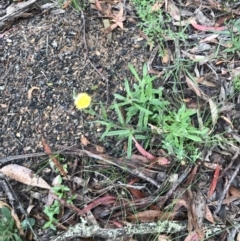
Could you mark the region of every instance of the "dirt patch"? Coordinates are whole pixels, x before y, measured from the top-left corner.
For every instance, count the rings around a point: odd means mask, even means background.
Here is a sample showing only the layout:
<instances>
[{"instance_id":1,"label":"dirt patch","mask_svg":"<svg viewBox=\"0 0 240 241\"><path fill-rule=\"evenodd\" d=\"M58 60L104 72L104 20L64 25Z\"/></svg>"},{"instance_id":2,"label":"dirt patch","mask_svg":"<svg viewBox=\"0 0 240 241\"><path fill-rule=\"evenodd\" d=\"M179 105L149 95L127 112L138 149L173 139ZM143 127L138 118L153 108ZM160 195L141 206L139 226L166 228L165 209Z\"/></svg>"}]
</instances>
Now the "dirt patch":
<instances>
[{"instance_id":1,"label":"dirt patch","mask_svg":"<svg viewBox=\"0 0 240 241\"><path fill-rule=\"evenodd\" d=\"M130 62L140 71L149 54L144 42L140 41L138 30L134 24L126 22L126 29L123 33L119 30L115 30L110 44L102 32L102 19L97 16L96 12L90 11L86 14L85 24L86 42L89 50L88 54L85 47L83 22L80 14L73 10L68 10L62 14L38 14L31 18L20 20L10 28L0 42L0 72L0 88L1 136L0 143L2 156L33 152L42 151L41 138L45 137L54 150L60 146L71 146L79 143L80 135L92 136L96 131L92 125L90 130L87 117L82 118L81 113L74 108L72 94L74 88L78 92L86 92L91 95L95 103L111 101L114 93L122 91L124 78L129 74L128 66ZM93 68L87 58L87 54L94 65L108 81L102 78ZM38 87L32 91L30 100L27 93L34 87Z\"/></svg>"}]
</instances>

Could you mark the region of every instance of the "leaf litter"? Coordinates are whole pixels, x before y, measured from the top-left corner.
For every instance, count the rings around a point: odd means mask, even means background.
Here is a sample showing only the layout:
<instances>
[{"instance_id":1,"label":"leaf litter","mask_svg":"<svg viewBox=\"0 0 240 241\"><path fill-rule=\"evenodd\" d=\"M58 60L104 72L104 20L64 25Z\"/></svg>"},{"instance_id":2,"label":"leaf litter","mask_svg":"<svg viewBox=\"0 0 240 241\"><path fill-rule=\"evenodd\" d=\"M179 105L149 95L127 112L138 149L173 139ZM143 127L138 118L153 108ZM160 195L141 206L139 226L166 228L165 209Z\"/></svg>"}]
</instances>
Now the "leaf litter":
<instances>
[{"instance_id":1,"label":"leaf litter","mask_svg":"<svg viewBox=\"0 0 240 241\"><path fill-rule=\"evenodd\" d=\"M217 239L222 239L234 232L239 233L234 225L239 219L239 213L234 211L239 209L239 185L240 101L239 92L234 91L234 82L239 76L239 49L235 42L229 43L238 35L239 25L232 26L230 21L236 19L231 13L240 15L238 8L223 6L215 1L207 0L204 4L188 1L184 4L173 1L155 1L150 8L153 13L162 10L171 17L172 23L167 27L176 32L176 26L189 26L185 42L178 43L172 36L165 35L163 56L154 55L151 65L151 73L160 73L161 68L171 67L176 53L194 66L178 75L185 100L191 100L191 106L196 109L203 108L206 114L198 118L199 125L203 124L210 115L211 130L207 133L215 136L215 144L202 143L201 154L194 163L177 164L176 156L166 154L162 147L158 138L151 140L152 144L151 149L146 149L136 136L133 140L136 148L130 160L121 154L126 143L116 144L115 140L109 143L100 143L101 126L89 126L92 117L82 113L81 119L72 105L71 97L64 100L64 96L71 96L69 86L79 88L83 91L89 90L96 99L103 101L107 99L106 87L107 83L86 63L85 42L80 40L80 32L75 31L78 26L75 21L79 15L70 11L67 2L64 18L50 14L45 18L35 15L32 20L23 20L15 24L17 31L2 35L1 72L1 111L2 137L1 172L18 183L12 183L14 193L29 192L29 198L35 199L38 205L29 212L40 223L41 212L40 207L48 203L39 196L47 198L49 194L40 189L51 189L46 182L46 186L38 185L40 181L51 181L58 175L52 170L42 168L40 177L36 177L29 166L38 171L40 165L46 160L33 155L29 161L27 153L45 151L45 157L51 159L64 178L64 184L71 189L66 198L60 198L54 195L50 198L58 200L64 208L58 218L64 222L64 226L59 225L58 229L67 230L69 226L76 226L80 218L87 220L89 225L113 228L122 228L135 222L148 224L169 221L173 224L184 222L187 226L182 230L169 233L165 230L168 238L178 238L182 240L205 240L212 227L205 221L207 220L217 228L216 222L220 223L220 233L210 233ZM130 20L129 9L133 8L128 1L100 1L96 0L88 13L86 31L86 40L89 45L90 58L98 71L111 78L111 92L122 92L124 88L121 82L130 73L125 66L132 60L139 71L151 54L147 45L152 42L144 32L140 33ZM169 97L174 96L170 78L165 75L166 69L156 84L166 88L164 95ZM160 233L155 232L155 238L147 232L141 237L133 236L137 239L154 240ZM96 18L97 14L104 20L110 20L102 33L103 22ZM18 49L18 40L25 52L14 58ZM67 202L72 194L78 195L71 205ZM30 185L36 188L34 195L25 187ZM22 197L21 201L27 210L28 198ZM97 39L93 32L99 33L101 45L96 44ZM225 33L232 29L233 33L230 39ZM126 240L132 238L131 234L123 233ZM60 20L64 30L57 29ZM51 232L45 231L47 239L51 236ZM68 165L68 173L64 170L63 164ZM111 32L111 37L106 45L106 38ZM11 64L11 58L15 59L16 65ZM36 237L42 234L35 229ZM77 83L84 77L86 82ZM12 163L20 160L21 165ZM165 134L158 129L159 135ZM82 64L77 64L80 57ZM42 141L43 136L48 143ZM74 182L77 177L80 182ZM55 36L50 33L56 31Z\"/></svg>"}]
</instances>

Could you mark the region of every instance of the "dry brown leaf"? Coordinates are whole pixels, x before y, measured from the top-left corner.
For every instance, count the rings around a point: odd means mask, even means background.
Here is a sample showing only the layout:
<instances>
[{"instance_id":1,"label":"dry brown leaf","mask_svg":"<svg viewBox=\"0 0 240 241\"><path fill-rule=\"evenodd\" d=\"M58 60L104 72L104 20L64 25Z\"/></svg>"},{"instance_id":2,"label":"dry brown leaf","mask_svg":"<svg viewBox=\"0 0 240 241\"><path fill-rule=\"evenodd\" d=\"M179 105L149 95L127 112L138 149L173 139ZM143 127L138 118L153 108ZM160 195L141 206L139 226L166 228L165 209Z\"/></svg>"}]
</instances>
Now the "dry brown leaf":
<instances>
[{"instance_id":1,"label":"dry brown leaf","mask_svg":"<svg viewBox=\"0 0 240 241\"><path fill-rule=\"evenodd\" d=\"M112 24L109 28L105 30L106 35L107 34L119 26L123 31L123 21L125 21L126 17L124 16L123 15L124 12L123 5L122 3L120 6L120 9L118 13L116 14L111 14L107 17L113 18L110 20L114 22L114 24Z\"/></svg>"},{"instance_id":2,"label":"dry brown leaf","mask_svg":"<svg viewBox=\"0 0 240 241\"><path fill-rule=\"evenodd\" d=\"M218 118L218 112L216 104L210 99L209 100L209 104L211 113L212 121L213 126L215 126L217 122Z\"/></svg>"},{"instance_id":3,"label":"dry brown leaf","mask_svg":"<svg viewBox=\"0 0 240 241\"><path fill-rule=\"evenodd\" d=\"M173 220L173 219L176 214L177 213L171 212L164 212L156 210L149 210L141 212L135 214L128 217L126 218L132 221L138 221L143 223L148 222L154 222L158 220Z\"/></svg>"},{"instance_id":4,"label":"dry brown leaf","mask_svg":"<svg viewBox=\"0 0 240 241\"><path fill-rule=\"evenodd\" d=\"M5 104L0 104L1 108L7 108L7 105Z\"/></svg>"},{"instance_id":5,"label":"dry brown leaf","mask_svg":"<svg viewBox=\"0 0 240 241\"><path fill-rule=\"evenodd\" d=\"M209 42L218 43L217 36L218 38L219 34L213 34L199 41L201 42L205 42L205 43Z\"/></svg>"},{"instance_id":6,"label":"dry brown leaf","mask_svg":"<svg viewBox=\"0 0 240 241\"><path fill-rule=\"evenodd\" d=\"M172 238L166 235L158 235L158 241L171 241L172 239Z\"/></svg>"},{"instance_id":7,"label":"dry brown leaf","mask_svg":"<svg viewBox=\"0 0 240 241\"><path fill-rule=\"evenodd\" d=\"M90 144L90 141L83 135L82 134L80 140L82 145L84 146L88 146L86 145Z\"/></svg>"},{"instance_id":8,"label":"dry brown leaf","mask_svg":"<svg viewBox=\"0 0 240 241\"><path fill-rule=\"evenodd\" d=\"M103 19L104 30L105 29L106 31L109 27L110 29L110 20L108 19ZM108 41L111 42L112 38L112 32L109 32L107 35Z\"/></svg>"},{"instance_id":9,"label":"dry brown leaf","mask_svg":"<svg viewBox=\"0 0 240 241\"><path fill-rule=\"evenodd\" d=\"M208 206L206 204L205 211L205 219L214 224L215 224L215 222L212 214Z\"/></svg>"},{"instance_id":10,"label":"dry brown leaf","mask_svg":"<svg viewBox=\"0 0 240 241\"><path fill-rule=\"evenodd\" d=\"M162 8L163 4L164 4L164 0L160 0L162 1L156 1L151 8L151 10L152 12L157 11Z\"/></svg>"},{"instance_id":11,"label":"dry brown leaf","mask_svg":"<svg viewBox=\"0 0 240 241\"><path fill-rule=\"evenodd\" d=\"M185 241L199 241L199 237L196 231L192 232L190 232L184 240Z\"/></svg>"},{"instance_id":12,"label":"dry brown leaf","mask_svg":"<svg viewBox=\"0 0 240 241\"><path fill-rule=\"evenodd\" d=\"M95 3L96 9L102 12L103 10L99 1L97 0L95 0Z\"/></svg>"},{"instance_id":13,"label":"dry brown leaf","mask_svg":"<svg viewBox=\"0 0 240 241\"><path fill-rule=\"evenodd\" d=\"M232 120L230 120L226 117L222 115L221 118L225 120L229 125L230 123L231 128L234 129L234 127L231 121Z\"/></svg>"},{"instance_id":14,"label":"dry brown leaf","mask_svg":"<svg viewBox=\"0 0 240 241\"><path fill-rule=\"evenodd\" d=\"M168 2L167 11L171 16L174 20L179 21L181 20L180 13L179 9L177 8L173 1L169 0Z\"/></svg>"},{"instance_id":15,"label":"dry brown leaf","mask_svg":"<svg viewBox=\"0 0 240 241\"><path fill-rule=\"evenodd\" d=\"M41 88L34 86L32 87L28 90L28 99L30 100L32 97L32 93L34 90L38 90Z\"/></svg>"},{"instance_id":16,"label":"dry brown leaf","mask_svg":"<svg viewBox=\"0 0 240 241\"><path fill-rule=\"evenodd\" d=\"M31 169L15 164L9 164L11 165L4 166L4 167L0 169L1 172L11 179L22 183L28 185L36 187L38 187L46 189L50 189L51 187L47 182L40 177L35 174Z\"/></svg>"},{"instance_id":17,"label":"dry brown leaf","mask_svg":"<svg viewBox=\"0 0 240 241\"><path fill-rule=\"evenodd\" d=\"M170 55L169 54L170 50L166 49L163 50L164 54L162 57L162 62L163 64L167 64L168 63L170 59Z\"/></svg>"},{"instance_id":18,"label":"dry brown leaf","mask_svg":"<svg viewBox=\"0 0 240 241\"><path fill-rule=\"evenodd\" d=\"M204 162L203 165L208 168L212 170L215 170L217 166L218 165L219 165L220 169L221 170L222 170L222 166L218 164L216 163Z\"/></svg>"},{"instance_id":19,"label":"dry brown leaf","mask_svg":"<svg viewBox=\"0 0 240 241\"><path fill-rule=\"evenodd\" d=\"M97 151L97 152L101 153L105 153L106 152L105 147L103 147L99 145L95 145L95 147Z\"/></svg>"},{"instance_id":20,"label":"dry brown leaf","mask_svg":"<svg viewBox=\"0 0 240 241\"><path fill-rule=\"evenodd\" d=\"M67 173L64 169L60 162L58 160L53 154L52 156L52 152L51 149L44 139L42 137L42 143L45 153L48 154L51 160L54 164L55 166L58 170L64 177L68 178Z\"/></svg>"},{"instance_id":21,"label":"dry brown leaf","mask_svg":"<svg viewBox=\"0 0 240 241\"><path fill-rule=\"evenodd\" d=\"M229 191L229 192L231 195L236 197L240 197L240 190L239 190L235 187L234 186L230 186Z\"/></svg>"},{"instance_id":22,"label":"dry brown leaf","mask_svg":"<svg viewBox=\"0 0 240 241\"><path fill-rule=\"evenodd\" d=\"M186 81L189 88L194 91L197 96L203 98L201 99L207 100L209 99L207 95L204 94L198 86L197 83L196 83L192 80L186 76Z\"/></svg>"},{"instance_id":23,"label":"dry brown leaf","mask_svg":"<svg viewBox=\"0 0 240 241\"><path fill-rule=\"evenodd\" d=\"M208 80L204 77L201 77L197 79L197 83L199 83L206 86L211 87L217 87L217 84L213 82Z\"/></svg>"},{"instance_id":24,"label":"dry brown leaf","mask_svg":"<svg viewBox=\"0 0 240 241\"><path fill-rule=\"evenodd\" d=\"M191 60L196 61L194 62L199 62L200 66L201 65L207 62L211 59L211 56L206 57L208 56L199 55L191 54L186 51L182 50L180 51L184 54L183 55L187 57Z\"/></svg>"}]
</instances>

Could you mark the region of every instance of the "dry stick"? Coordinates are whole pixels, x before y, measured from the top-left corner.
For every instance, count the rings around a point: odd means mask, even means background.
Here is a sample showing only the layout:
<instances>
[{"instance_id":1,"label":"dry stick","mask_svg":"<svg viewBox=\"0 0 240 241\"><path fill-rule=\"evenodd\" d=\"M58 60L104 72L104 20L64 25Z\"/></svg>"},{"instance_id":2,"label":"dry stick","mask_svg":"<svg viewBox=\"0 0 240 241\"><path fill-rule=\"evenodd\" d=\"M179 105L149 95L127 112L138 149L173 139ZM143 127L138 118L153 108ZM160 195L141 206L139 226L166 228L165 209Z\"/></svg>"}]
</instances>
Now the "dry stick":
<instances>
[{"instance_id":1,"label":"dry stick","mask_svg":"<svg viewBox=\"0 0 240 241\"><path fill-rule=\"evenodd\" d=\"M170 234L179 232L184 230L188 227L186 222L166 221L159 221L155 223L148 223L136 224L121 228L113 229L105 229L98 226L86 226L85 223L79 223L70 228L67 232L59 234L59 235L52 238L51 237L51 241L59 241L66 240L78 237L87 238L92 237L96 237L106 239L111 239L115 240L116 237L127 236L131 236L137 234L141 235L150 233L153 234L167 233ZM221 225L208 225L208 229L206 233L207 239L211 235L213 235L222 231L224 227Z\"/></svg>"},{"instance_id":2,"label":"dry stick","mask_svg":"<svg viewBox=\"0 0 240 241\"><path fill-rule=\"evenodd\" d=\"M228 191L230 186L237 175L240 169L240 162L237 167L231 177L231 178L228 183L226 187L221 194L220 198L219 198L217 207L214 213L214 215L217 215L221 208L222 204L223 201ZM238 161L240 161L240 158L238 158Z\"/></svg>"},{"instance_id":3,"label":"dry stick","mask_svg":"<svg viewBox=\"0 0 240 241\"><path fill-rule=\"evenodd\" d=\"M20 16L27 11L31 8L32 8L35 2L37 2L37 0L29 0L25 2L12 3L6 10L7 14L2 17L0 17L0 27L3 27L5 25L10 21L12 21L18 17L22 17Z\"/></svg>"},{"instance_id":4,"label":"dry stick","mask_svg":"<svg viewBox=\"0 0 240 241\"><path fill-rule=\"evenodd\" d=\"M85 150L73 150L75 151L65 152L63 153L70 154L75 154L83 156L86 155L93 158L103 161L108 164L116 166L121 169L130 173L133 175L145 180L149 182L158 188L161 186L156 182L156 181L151 178L150 178L145 175L140 171L136 169L128 168L126 163L126 167L122 165L118 159L116 158L115 157L113 161L109 160L109 158L110 157L106 156L95 154Z\"/></svg>"},{"instance_id":5,"label":"dry stick","mask_svg":"<svg viewBox=\"0 0 240 241\"><path fill-rule=\"evenodd\" d=\"M81 11L81 18L83 22L83 32L82 30L83 34L83 38L86 51L87 58L93 68L100 76L105 82L106 84L106 89L107 93L106 95L107 101L107 105L109 102L109 81L96 67L92 62L89 57L88 52L88 48L86 40L85 27L85 19L83 11Z\"/></svg>"},{"instance_id":6,"label":"dry stick","mask_svg":"<svg viewBox=\"0 0 240 241\"><path fill-rule=\"evenodd\" d=\"M100 155L94 154L88 151L84 150L77 150L73 151L67 151L53 152L53 154L60 154L58 153L71 155L75 154L83 156L85 155L105 162L106 163L119 167L119 168L143 179L149 182L158 188L160 187L158 183L154 180L146 176L140 171L136 169L127 168L122 165L118 159L114 158L114 161L109 160L107 156L107 158ZM3 158L0 159L0 168L4 165L6 165L13 161L14 160L27 158L31 157L44 156L49 156L45 153L30 153L32 154L27 154L12 156L10 156Z\"/></svg>"},{"instance_id":7,"label":"dry stick","mask_svg":"<svg viewBox=\"0 0 240 241\"><path fill-rule=\"evenodd\" d=\"M190 168L186 168L186 170L184 172L179 178L173 185L172 187L167 193L164 197L159 203L160 206L164 205L164 204L170 197L176 189L184 180L190 172L192 168L192 166L188 167Z\"/></svg>"},{"instance_id":8,"label":"dry stick","mask_svg":"<svg viewBox=\"0 0 240 241\"><path fill-rule=\"evenodd\" d=\"M0 158L0 168L5 165L6 165L15 160L28 158L35 157L44 156L48 156L48 154L44 153L32 153L28 154L25 154L12 156L8 156L6 157ZM57 154L61 152L53 152Z\"/></svg>"},{"instance_id":9,"label":"dry stick","mask_svg":"<svg viewBox=\"0 0 240 241\"><path fill-rule=\"evenodd\" d=\"M66 240L69 238L73 238L80 237L84 238L95 237L106 239L114 239L117 237L132 235L137 234L158 233L164 232L165 233L175 233L180 231L186 229L186 223L183 222L179 223L172 221L163 221L165 222L147 223L131 225L126 227L114 229L107 229L101 228L98 226L86 226L85 223L79 223L72 227L70 227L68 231L56 237L51 238L51 241L59 241Z\"/></svg>"}]
</instances>

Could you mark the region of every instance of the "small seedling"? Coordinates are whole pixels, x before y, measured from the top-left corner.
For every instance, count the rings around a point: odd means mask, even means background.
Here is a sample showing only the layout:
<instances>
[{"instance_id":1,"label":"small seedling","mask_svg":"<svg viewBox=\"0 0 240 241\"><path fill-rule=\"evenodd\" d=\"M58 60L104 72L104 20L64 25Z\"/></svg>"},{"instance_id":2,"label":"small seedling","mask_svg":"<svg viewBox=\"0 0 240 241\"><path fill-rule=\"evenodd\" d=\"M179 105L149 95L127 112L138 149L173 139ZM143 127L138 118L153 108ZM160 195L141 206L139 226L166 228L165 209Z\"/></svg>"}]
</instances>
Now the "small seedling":
<instances>
[{"instance_id":1,"label":"small seedling","mask_svg":"<svg viewBox=\"0 0 240 241\"><path fill-rule=\"evenodd\" d=\"M240 20L238 19L239 20L234 20L229 22L229 26L230 25L232 29L228 30L230 31L230 35L231 39L229 43L230 44L223 52L235 54L238 51L240 51L240 33L239 35L240 29Z\"/></svg>"},{"instance_id":2,"label":"small seedling","mask_svg":"<svg viewBox=\"0 0 240 241\"><path fill-rule=\"evenodd\" d=\"M46 222L43 228L46 229L46 228L50 228L54 230L56 230L56 227L54 227L58 224L58 220L54 217L60 213L60 202L57 200L55 200L53 204L44 208L44 213L48 216L49 220L50 221ZM76 196L74 195L70 195L72 196L68 197L68 193L70 190L69 188L64 185L62 185L62 179L60 175L58 180L59 184L60 185L55 186L51 189L54 194L60 199L64 199L67 200L67 203L72 204L74 199L76 199Z\"/></svg>"},{"instance_id":3,"label":"small seedling","mask_svg":"<svg viewBox=\"0 0 240 241\"><path fill-rule=\"evenodd\" d=\"M53 204L50 206L46 206L44 209L44 213L48 216L49 220L48 223L47 221L43 227L43 229L50 228L54 230L56 230L56 225L58 224L58 220L54 217L60 213L60 202L56 200L55 200Z\"/></svg>"},{"instance_id":4,"label":"small seedling","mask_svg":"<svg viewBox=\"0 0 240 241\"><path fill-rule=\"evenodd\" d=\"M240 92L240 75L237 75L233 80L233 85L235 92Z\"/></svg>"},{"instance_id":5,"label":"small seedling","mask_svg":"<svg viewBox=\"0 0 240 241\"><path fill-rule=\"evenodd\" d=\"M178 159L182 160L183 158L187 156L188 152L192 149L197 149L192 146L193 143L200 143L208 131L208 128L204 128L200 130L193 126L191 122L191 117L196 114L196 111L191 109L187 109L185 105L181 105L183 106L176 112L170 112L164 116L162 130L163 128L164 136L163 147L167 149L170 154L177 154ZM195 150L194 156L198 156Z\"/></svg>"},{"instance_id":6,"label":"small seedling","mask_svg":"<svg viewBox=\"0 0 240 241\"><path fill-rule=\"evenodd\" d=\"M20 236L14 220L11 215L11 213L9 209L7 207L3 206L0 210L0 216L2 216L0 219L0 232L1 240L4 241L22 241L21 237Z\"/></svg>"}]
</instances>

